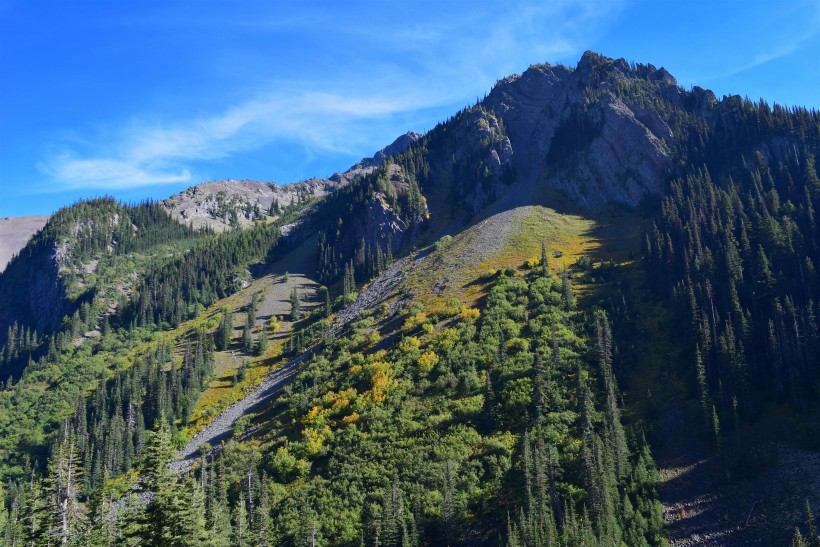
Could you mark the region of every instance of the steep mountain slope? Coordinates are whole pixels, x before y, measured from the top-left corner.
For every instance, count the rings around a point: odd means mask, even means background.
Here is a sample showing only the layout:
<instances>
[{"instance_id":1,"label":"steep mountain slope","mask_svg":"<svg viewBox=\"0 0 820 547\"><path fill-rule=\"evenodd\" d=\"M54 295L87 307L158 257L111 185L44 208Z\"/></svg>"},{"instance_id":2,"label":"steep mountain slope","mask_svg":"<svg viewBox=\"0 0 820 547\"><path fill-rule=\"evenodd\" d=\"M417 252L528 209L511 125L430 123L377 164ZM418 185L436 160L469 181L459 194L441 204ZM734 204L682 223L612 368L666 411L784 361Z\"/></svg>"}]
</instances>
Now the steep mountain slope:
<instances>
[{"instance_id":1,"label":"steep mountain slope","mask_svg":"<svg viewBox=\"0 0 820 547\"><path fill-rule=\"evenodd\" d=\"M304 210L254 211L276 189L259 183L213 183L190 190L180 208L224 226L250 212L262 221L220 234L191 234L193 243L141 268L141 280L96 335L39 355L0 394L0 476L9 478L7 538L54 539L54 528L35 518L55 499L51 518L64 518L79 543L143 542L166 536L185 544L206 533L214 544L471 545L665 545L664 513L673 544L785 543L802 518L793 509L803 501L769 496L771 477L794 479L816 467L812 458L794 458L796 438L815 451L818 407L817 264L820 122L817 113L681 89L665 70L586 53L575 68L539 65L499 82L486 98L420 137L409 133L373 160L356 164L325 197L297 200ZM773 425L768 416L786 416L798 424L779 438L791 475L754 438ZM84 234L83 226L118 226L124 212L94 213L78 207L93 220L72 221L61 233ZM763 499L726 512L717 490L759 494ZM665 459L662 508L650 442ZM59 470L83 468L82 480L65 491ZM816 508L820 493L806 480L797 492ZM187 460L178 479L166 467L176 450ZM302 267L315 259L316 271L289 277L296 256ZM95 252L119 241L103 229ZM66 287L89 286L82 274ZM19 283L26 284L22 261L16 268Z\"/></svg>"},{"instance_id":2,"label":"steep mountain slope","mask_svg":"<svg viewBox=\"0 0 820 547\"><path fill-rule=\"evenodd\" d=\"M718 101L711 92L698 88L683 91L667 71L648 65L633 65L586 52L575 69L560 66L534 65L521 75L502 79L483 101L439 125L374 172L352 183L323 203L311 222L322 231L320 277L328 284L341 278L349 264L358 279L369 278L377 271L378 255L396 255L403 246L430 243L492 214L518 206L539 203L546 189L558 189L575 203L591 208L616 202L634 210L650 211L667 191L669 180L701 166L730 174L747 158L757 153L776 161L802 146L817 147L815 115L798 110L792 113L776 106L777 113L790 116L800 128L753 119L755 107L734 96Z\"/></svg>"},{"instance_id":3,"label":"steep mountain slope","mask_svg":"<svg viewBox=\"0 0 820 547\"><path fill-rule=\"evenodd\" d=\"M423 136L412 131L400 136L392 143L369 158L364 158L343 173L334 173L329 179L342 185L350 182L358 177L369 174L390 158L398 155L405 151L407 148L420 139Z\"/></svg>"},{"instance_id":4,"label":"steep mountain slope","mask_svg":"<svg viewBox=\"0 0 820 547\"><path fill-rule=\"evenodd\" d=\"M179 252L199 236L194 231L175 222L155 204L147 203L135 206L122 205L108 197L75 204L57 211L0 275L0 344L4 352L0 359L0 379L5 380L11 374L18 375L30 356L36 359L45 353L44 343L50 343L52 351L73 342L85 333L98 329L100 318L117 310L132 291L139 264L144 264L152 254Z\"/></svg>"}]
</instances>

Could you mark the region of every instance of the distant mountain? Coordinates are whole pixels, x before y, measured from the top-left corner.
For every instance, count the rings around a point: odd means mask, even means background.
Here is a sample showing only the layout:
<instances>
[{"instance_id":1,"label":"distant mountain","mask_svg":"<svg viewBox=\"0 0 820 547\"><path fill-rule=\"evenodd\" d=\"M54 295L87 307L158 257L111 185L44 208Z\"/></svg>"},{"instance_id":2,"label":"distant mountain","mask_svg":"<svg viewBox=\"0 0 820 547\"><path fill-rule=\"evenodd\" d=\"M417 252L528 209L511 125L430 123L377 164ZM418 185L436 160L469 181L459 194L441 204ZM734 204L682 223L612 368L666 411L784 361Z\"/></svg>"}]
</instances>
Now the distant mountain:
<instances>
[{"instance_id":1,"label":"distant mountain","mask_svg":"<svg viewBox=\"0 0 820 547\"><path fill-rule=\"evenodd\" d=\"M13 256L21 250L26 244L29 239L35 232L43 227L49 218L48 216L26 216L24 217L7 217L0 220L0 272L2 272Z\"/></svg>"},{"instance_id":2,"label":"distant mountain","mask_svg":"<svg viewBox=\"0 0 820 547\"><path fill-rule=\"evenodd\" d=\"M195 228L206 227L217 230L222 230L234 226L247 226L253 222L272 216L287 207L309 199L321 198L332 192L339 186L347 184L356 178L370 173L389 157L400 154L421 136L410 131L371 157L363 159L343 173L336 173L327 179L314 179L282 185L248 180L225 180L201 183L163 201L163 206L178 220Z\"/></svg>"},{"instance_id":3,"label":"distant mountain","mask_svg":"<svg viewBox=\"0 0 820 547\"><path fill-rule=\"evenodd\" d=\"M219 231L233 227L243 227L277 214L279 210L304 200L323 197L334 188L335 184L327 180L313 179L307 181L283 185L245 180L222 180L197 184L161 202L164 208L179 221L197 228L207 227Z\"/></svg>"}]
</instances>

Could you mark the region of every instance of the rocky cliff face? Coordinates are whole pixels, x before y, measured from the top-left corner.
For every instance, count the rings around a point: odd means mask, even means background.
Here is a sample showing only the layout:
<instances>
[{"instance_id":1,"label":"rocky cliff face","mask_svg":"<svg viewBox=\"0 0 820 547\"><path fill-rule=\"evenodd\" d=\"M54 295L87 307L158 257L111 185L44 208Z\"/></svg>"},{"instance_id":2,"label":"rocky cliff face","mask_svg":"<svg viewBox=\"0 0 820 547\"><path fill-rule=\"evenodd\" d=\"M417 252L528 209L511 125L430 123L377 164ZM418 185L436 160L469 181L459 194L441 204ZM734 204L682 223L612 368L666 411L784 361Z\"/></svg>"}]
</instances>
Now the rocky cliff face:
<instances>
[{"instance_id":1,"label":"rocky cliff face","mask_svg":"<svg viewBox=\"0 0 820 547\"><path fill-rule=\"evenodd\" d=\"M485 107L492 110L504 120L514 152L512 163L521 177L547 180L550 185L564 191L581 204L592 206L615 202L635 207L644 196L661 193L665 174L671 163L670 144L673 138L672 131L657 109L650 107L652 99L666 97L682 105L684 93L665 70L643 65L631 66L623 60L610 60L587 51L574 70L563 66L535 65L522 74L500 81L484 102Z\"/></svg>"},{"instance_id":2,"label":"rocky cliff face","mask_svg":"<svg viewBox=\"0 0 820 547\"><path fill-rule=\"evenodd\" d=\"M353 178L371 173L380 162L390 161L390 184L400 194L410 178L416 182L421 192L430 198L430 214L445 221L437 225L444 230L469 222L488 207L510 206L509 196L519 206L541 198L537 194L541 182L561 190L581 205L595 207L612 202L635 208L647 197L662 194L679 145L668 118L681 109L694 120L711 112L715 97L701 91L684 92L666 70L609 59L587 52L574 69L562 66L534 65L522 74L501 80L483 101L456 114L423 137L408 133L376 156L358 163L345 175L333 175L341 183L349 183ZM384 198L383 183L372 183L368 207L352 219L346 219L338 250L351 250L363 240L367 246L384 245L388 236L395 246L415 240L426 215L414 220L401 219Z\"/></svg>"},{"instance_id":3,"label":"rocky cliff face","mask_svg":"<svg viewBox=\"0 0 820 547\"><path fill-rule=\"evenodd\" d=\"M365 246L371 249L381 248L385 253L389 247L391 253L398 253L405 243L410 243L415 240L421 223L427 215L427 206L423 204L415 216L402 216L390 202L387 195L382 192L376 192L365 204L361 214L349 219L350 233L346 238L349 246L352 249L364 242ZM408 182L402 173L398 165L393 164L388 167L389 177L389 183L392 187L394 192L402 193L407 191Z\"/></svg>"},{"instance_id":4,"label":"rocky cliff face","mask_svg":"<svg viewBox=\"0 0 820 547\"><path fill-rule=\"evenodd\" d=\"M444 234L474 220L477 214L544 201L543 186L561 190L579 205L594 208L613 203L635 209L645 201L652 202L666 192L668 181L689 167L715 163L728 153L752 157L757 153L782 160L795 150L795 138L766 129L766 120L748 119L748 110L739 96L718 100L712 92L698 87L685 91L664 68L611 59L587 51L575 67L534 65L523 73L500 80L484 100L461 111L420 138L409 134L384 151L404 150L392 160L383 160L380 155L355 165L351 172L366 173L379 161L392 161L390 168L417 182L420 191L429 198L429 212L437 222L428 223ZM416 221L391 224L392 241L413 241L420 228ZM360 225L363 219L348 223L355 226L356 234L342 239L373 238L377 229ZM764 130L749 132L749 123ZM349 183L349 179L335 174L335 179ZM430 241L442 234L429 234Z\"/></svg>"},{"instance_id":5,"label":"rocky cliff face","mask_svg":"<svg viewBox=\"0 0 820 547\"><path fill-rule=\"evenodd\" d=\"M454 118L448 126L431 137L429 145L430 153L431 187L442 186L448 188L447 202L468 216L474 215L502 195L515 177L514 148L508 135L504 120L495 113L481 105L464 111Z\"/></svg>"},{"instance_id":6,"label":"rocky cliff face","mask_svg":"<svg viewBox=\"0 0 820 547\"><path fill-rule=\"evenodd\" d=\"M7 326L16 321L40 332L51 330L57 327L66 312L66 291L65 280L60 274L60 268L57 245L40 245L30 248L31 252L25 260L13 260L1 277L0 300L0 325ZM5 343L5 331L0 337L0 342Z\"/></svg>"}]
</instances>

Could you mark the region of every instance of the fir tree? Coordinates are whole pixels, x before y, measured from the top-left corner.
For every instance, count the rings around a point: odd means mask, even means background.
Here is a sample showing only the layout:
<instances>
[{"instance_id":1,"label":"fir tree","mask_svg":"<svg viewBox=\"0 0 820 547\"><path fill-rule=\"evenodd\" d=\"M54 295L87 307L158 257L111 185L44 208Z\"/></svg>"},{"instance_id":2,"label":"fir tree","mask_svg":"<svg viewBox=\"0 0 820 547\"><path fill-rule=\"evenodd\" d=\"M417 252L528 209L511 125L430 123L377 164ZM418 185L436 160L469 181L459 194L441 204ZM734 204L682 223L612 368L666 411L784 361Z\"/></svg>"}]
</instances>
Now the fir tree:
<instances>
[{"instance_id":1,"label":"fir tree","mask_svg":"<svg viewBox=\"0 0 820 547\"><path fill-rule=\"evenodd\" d=\"M166 419L160 415L157 428L152 434L147 448L143 472L143 478L146 488L154 494L154 498L145 510L143 539L151 545L187 545L191 539L186 528L186 509L190 503L189 495L180 488L175 477L172 473L170 467L175 451L171 442L171 433Z\"/></svg>"},{"instance_id":2,"label":"fir tree","mask_svg":"<svg viewBox=\"0 0 820 547\"><path fill-rule=\"evenodd\" d=\"M7 528L9 523L9 516L7 511L6 502L6 495L3 483L0 480L0 538L8 538L7 532Z\"/></svg>"},{"instance_id":3,"label":"fir tree","mask_svg":"<svg viewBox=\"0 0 820 547\"><path fill-rule=\"evenodd\" d=\"M254 349L254 345L251 330L252 327L249 325L247 323L243 329L242 342L242 349L244 353L248 354L252 354Z\"/></svg>"},{"instance_id":4,"label":"fir tree","mask_svg":"<svg viewBox=\"0 0 820 547\"><path fill-rule=\"evenodd\" d=\"M545 278L549 275L547 251L545 243L542 240L541 247L541 259L540 263L542 274Z\"/></svg>"},{"instance_id":5,"label":"fir tree","mask_svg":"<svg viewBox=\"0 0 820 547\"><path fill-rule=\"evenodd\" d=\"M269 342L266 330L264 324L259 327L259 331L257 343L256 348L256 355L264 356L268 349Z\"/></svg>"},{"instance_id":6,"label":"fir tree","mask_svg":"<svg viewBox=\"0 0 820 547\"><path fill-rule=\"evenodd\" d=\"M49 463L45 486L49 501L50 521L48 527L48 534L55 541L64 545L75 541L80 532L84 515L81 511L78 503L79 487L82 472L80 466L80 460L74 435L67 431L65 437L59 444Z\"/></svg>"},{"instance_id":7,"label":"fir tree","mask_svg":"<svg viewBox=\"0 0 820 547\"><path fill-rule=\"evenodd\" d=\"M233 330L233 319L229 306L222 306L221 311L222 315L215 340L217 349L223 351L228 349L231 341Z\"/></svg>"},{"instance_id":8,"label":"fir tree","mask_svg":"<svg viewBox=\"0 0 820 547\"><path fill-rule=\"evenodd\" d=\"M291 309L290 314L290 318L291 322L296 322L300 320L302 316L300 298L296 287L294 287L291 293L290 298Z\"/></svg>"}]
</instances>

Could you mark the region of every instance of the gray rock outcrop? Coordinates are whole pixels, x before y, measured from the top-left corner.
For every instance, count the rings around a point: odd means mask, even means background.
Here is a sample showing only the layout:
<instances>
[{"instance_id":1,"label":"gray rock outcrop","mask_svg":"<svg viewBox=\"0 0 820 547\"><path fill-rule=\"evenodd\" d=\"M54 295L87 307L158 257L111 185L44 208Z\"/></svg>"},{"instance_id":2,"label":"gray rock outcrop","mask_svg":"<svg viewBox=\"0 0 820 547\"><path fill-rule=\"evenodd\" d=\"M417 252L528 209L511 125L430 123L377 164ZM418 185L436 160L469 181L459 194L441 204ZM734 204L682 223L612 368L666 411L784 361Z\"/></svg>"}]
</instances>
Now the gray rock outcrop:
<instances>
[{"instance_id":1,"label":"gray rock outcrop","mask_svg":"<svg viewBox=\"0 0 820 547\"><path fill-rule=\"evenodd\" d=\"M549 185L562 190L582 205L595 206L614 201L635 208L645 196L659 194L671 161L668 143L674 138L669 126L656 110L636 101L644 81L651 80L667 95L682 102L682 93L673 77L663 69L640 65L634 68L622 60L610 60L587 51L574 70L563 66L533 65L521 75L512 76L499 82L485 101L485 106L503 119L514 152L512 163L520 176L547 181Z\"/></svg>"}]
</instances>

